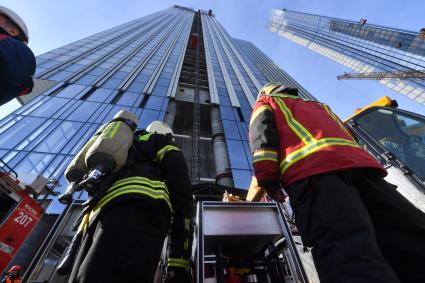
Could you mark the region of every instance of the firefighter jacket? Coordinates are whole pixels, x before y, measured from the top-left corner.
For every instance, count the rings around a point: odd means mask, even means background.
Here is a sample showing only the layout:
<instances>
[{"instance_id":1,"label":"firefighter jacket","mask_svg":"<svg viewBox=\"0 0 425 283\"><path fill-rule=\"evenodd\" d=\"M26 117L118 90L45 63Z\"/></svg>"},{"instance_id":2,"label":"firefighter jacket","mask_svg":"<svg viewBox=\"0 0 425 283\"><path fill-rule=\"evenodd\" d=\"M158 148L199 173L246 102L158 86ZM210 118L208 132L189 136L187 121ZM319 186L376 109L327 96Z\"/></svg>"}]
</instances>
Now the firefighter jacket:
<instances>
[{"instance_id":1,"label":"firefighter jacket","mask_svg":"<svg viewBox=\"0 0 425 283\"><path fill-rule=\"evenodd\" d=\"M94 206L91 210L89 220L89 226L97 216L108 207L122 201L129 199L140 199L140 201L147 202L164 212L164 218L172 212L173 219L171 235L171 253L173 258L189 258L190 254L191 222L193 211L193 201L189 176L185 159L181 151L172 141L172 136L146 132L142 130L135 133L133 143L126 163L122 169L112 175L113 181L107 181L108 185L97 198Z\"/></svg>"},{"instance_id":2,"label":"firefighter jacket","mask_svg":"<svg viewBox=\"0 0 425 283\"><path fill-rule=\"evenodd\" d=\"M35 71L36 63L34 55L30 49L24 44L18 40L10 36L4 29L0 28L0 105L6 103L16 97L27 94L32 91L33 85L32 77Z\"/></svg>"},{"instance_id":3,"label":"firefighter jacket","mask_svg":"<svg viewBox=\"0 0 425 283\"><path fill-rule=\"evenodd\" d=\"M270 96L263 96L258 99L254 108L249 127L249 136L253 160L254 171L260 187L275 187L279 185L286 186L308 177L323 173L361 167L367 167L376 168L386 175L386 171L368 152L361 148L341 121L330 109L327 105L286 94L274 94Z\"/></svg>"}]
</instances>

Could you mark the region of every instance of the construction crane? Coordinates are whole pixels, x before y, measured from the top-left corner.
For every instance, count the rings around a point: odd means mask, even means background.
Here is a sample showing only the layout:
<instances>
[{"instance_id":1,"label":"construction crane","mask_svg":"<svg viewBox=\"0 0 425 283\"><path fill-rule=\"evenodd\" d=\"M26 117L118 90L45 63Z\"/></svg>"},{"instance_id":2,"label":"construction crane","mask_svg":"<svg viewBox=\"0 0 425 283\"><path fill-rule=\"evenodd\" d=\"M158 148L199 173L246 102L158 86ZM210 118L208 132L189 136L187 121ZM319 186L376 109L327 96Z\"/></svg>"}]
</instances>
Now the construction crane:
<instances>
[{"instance_id":1,"label":"construction crane","mask_svg":"<svg viewBox=\"0 0 425 283\"><path fill-rule=\"evenodd\" d=\"M414 78L425 78L425 70L414 70L412 71L402 71L390 72L386 71L380 72L353 73L345 73L342 75L337 76L338 81L339 80L355 79L366 80L370 80L393 79L400 79L402 80Z\"/></svg>"}]
</instances>

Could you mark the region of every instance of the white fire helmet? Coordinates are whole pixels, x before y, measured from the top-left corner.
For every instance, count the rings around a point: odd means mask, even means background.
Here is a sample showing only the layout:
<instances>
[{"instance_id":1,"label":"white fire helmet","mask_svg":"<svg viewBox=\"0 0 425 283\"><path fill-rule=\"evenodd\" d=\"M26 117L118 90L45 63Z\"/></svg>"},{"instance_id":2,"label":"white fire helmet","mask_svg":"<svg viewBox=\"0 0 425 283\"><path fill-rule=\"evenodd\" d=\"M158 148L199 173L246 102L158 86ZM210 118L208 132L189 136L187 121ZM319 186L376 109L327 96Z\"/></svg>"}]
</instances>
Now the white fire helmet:
<instances>
[{"instance_id":1,"label":"white fire helmet","mask_svg":"<svg viewBox=\"0 0 425 283\"><path fill-rule=\"evenodd\" d=\"M173 132L171 128L166 124L160 121L154 121L150 123L146 129L146 131L153 133L163 134L165 135L169 134L173 135Z\"/></svg>"},{"instance_id":2,"label":"white fire helmet","mask_svg":"<svg viewBox=\"0 0 425 283\"><path fill-rule=\"evenodd\" d=\"M29 36L27 27L25 23L21 17L11 10L5 7L0 5L0 13L1 15L5 15L8 18L17 26L18 26L22 33L24 38L24 43L28 43L29 39Z\"/></svg>"}]
</instances>

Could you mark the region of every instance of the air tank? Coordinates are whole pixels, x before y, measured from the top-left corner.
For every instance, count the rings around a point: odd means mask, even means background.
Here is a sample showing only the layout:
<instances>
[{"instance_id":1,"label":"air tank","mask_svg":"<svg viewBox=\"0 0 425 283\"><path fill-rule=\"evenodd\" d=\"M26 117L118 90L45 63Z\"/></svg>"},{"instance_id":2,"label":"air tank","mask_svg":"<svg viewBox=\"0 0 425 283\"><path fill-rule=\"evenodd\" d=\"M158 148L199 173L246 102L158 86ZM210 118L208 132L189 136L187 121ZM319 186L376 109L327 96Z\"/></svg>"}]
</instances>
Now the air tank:
<instances>
[{"instance_id":1,"label":"air tank","mask_svg":"<svg viewBox=\"0 0 425 283\"><path fill-rule=\"evenodd\" d=\"M121 110L113 117L112 121L108 123L106 127L98 138L89 147L85 155L85 164L90 170L95 169L99 170L104 174L106 174L117 171L123 167L127 159L129 150L133 142L133 134L137 127L138 119L134 113L127 111Z\"/></svg>"},{"instance_id":2,"label":"air tank","mask_svg":"<svg viewBox=\"0 0 425 283\"><path fill-rule=\"evenodd\" d=\"M97 131L94 136L92 136L89 140L77 154L68 166L65 171L65 176L68 182L70 183L79 181L83 178L84 174L88 173L89 169L86 165L85 160L86 154L91 145L93 144L105 128L106 128L107 124L103 124Z\"/></svg>"}]
</instances>

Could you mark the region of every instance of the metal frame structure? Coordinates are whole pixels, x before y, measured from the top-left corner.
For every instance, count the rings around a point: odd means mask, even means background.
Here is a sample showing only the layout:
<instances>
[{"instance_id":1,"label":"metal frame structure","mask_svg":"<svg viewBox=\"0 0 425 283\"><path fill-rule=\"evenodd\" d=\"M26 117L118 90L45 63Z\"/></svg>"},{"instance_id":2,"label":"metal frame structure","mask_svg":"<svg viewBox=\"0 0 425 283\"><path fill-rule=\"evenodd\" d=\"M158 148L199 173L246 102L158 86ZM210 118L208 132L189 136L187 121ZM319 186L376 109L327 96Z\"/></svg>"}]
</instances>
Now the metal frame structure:
<instances>
[{"instance_id":1,"label":"metal frame structure","mask_svg":"<svg viewBox=\"0 0 425 283\"><path fill-rule=\"evenodd\" d=\"M356 73L345 73L342 75L337 76L337 79L340 80L356 79L363 80L370 80L393 79L398 79L402 80L414 78L425 78L425 71L420 71L417 70L413 71L409 71L387 72L378 72Z\"/></svg>"},{"instance_id":2,"label":"metal frame structure","mask_svg":"<svg viewBox=\"0 0 425 283\"><path fill-rule=\"evenodd\" d=\"M233 237L237 236L238 242L248 238L248 244L252 238L252 246L259 243L254 240L267 235L268 240L274 238L278 239L283 237L286 241L285 250L283 255L287 262L287 266L290 271L289 277L295 282L308 282L307 276L302 264L294 241L292 237L291 229L284 216L283 210L280 204L274 203L227 203L211 201L202 201L198 203L197 212L197 219L196 242L197 246L196 257L196 282L200 283L204 282L205 268L205 264L214 264L216 268L217 283L222 283L218 269L223 265L220 255L205 254L207 243L211 245L212 239L218 244L224 237ZM213 219L218 221L221 216L221 221L208 222L205 217L215 209L220 211L207 220ZM267 232L271 229L264 230L264 226L274 226L274 230L278 229L279 233L275 236ZM266 266L267 263L259 261L253 261L249 263L243 263L253 266ZM225 229L230 222L234 223L234 227L230 230ZM255 214L260 213L257 218L248 217L250 213ZM238 218L238 210L243 214L250 211L248 214ZM272 220L269 224L261 220ZM220 249L220 244L215 248ZM216 234L210 233L215 230ZM234 220L242 221L240 223ZM216 252L221 254L221 251ZM243 225L248 223L250 225ZM206 232L207 228L209 232ZM224 235L223 231L226 231Z\"/></svg>"}]
</instances>

